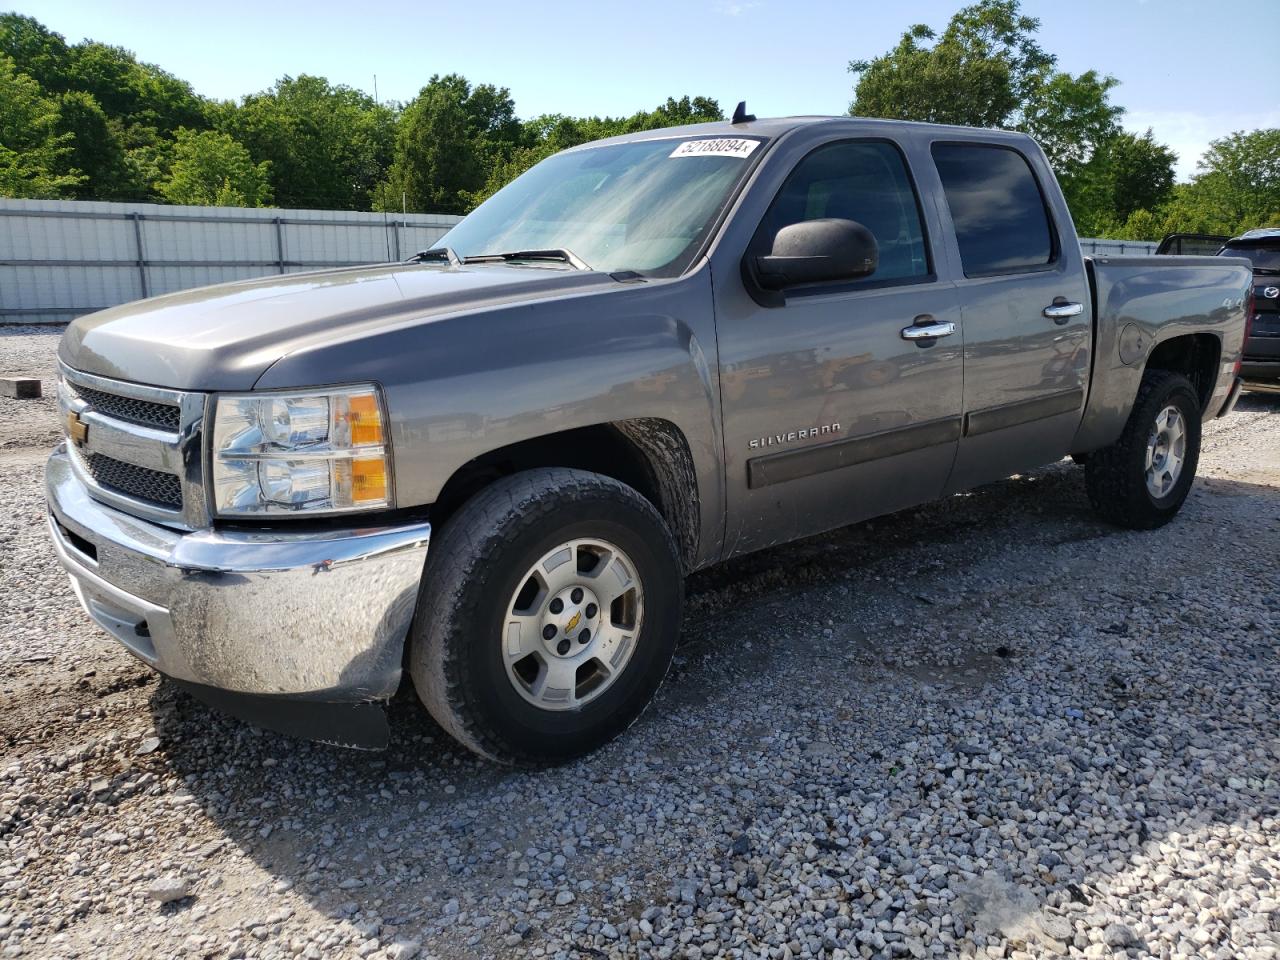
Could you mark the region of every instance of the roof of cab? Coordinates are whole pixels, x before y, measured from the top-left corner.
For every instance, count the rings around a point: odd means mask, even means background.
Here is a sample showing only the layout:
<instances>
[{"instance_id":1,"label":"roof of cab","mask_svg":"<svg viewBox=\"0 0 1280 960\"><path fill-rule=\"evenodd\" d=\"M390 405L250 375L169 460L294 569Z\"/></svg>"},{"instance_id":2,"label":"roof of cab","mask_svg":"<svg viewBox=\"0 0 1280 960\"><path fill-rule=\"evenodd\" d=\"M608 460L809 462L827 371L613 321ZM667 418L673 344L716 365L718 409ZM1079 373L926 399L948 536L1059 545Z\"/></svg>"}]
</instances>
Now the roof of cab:
<instances>
[{"instance_id":1,"label":"roof of cab","mask_svg":"<svg viewBox=\"0 0 1280 960\"><path fill-rule=\"evenodd\" d=\"M593 141L576 148L634 141L712 136L735 137L752 136L773 139L801 127L819 125L840 125L870 133L878 132L883 134L895 129L926 129L931 131L973 134L979 133L994 140L1030 140L1026 134L1011 131L875 118L815 115L757 119L735 124L729 121L719 121L639 131Z\"/></svg>"}]
</instances>

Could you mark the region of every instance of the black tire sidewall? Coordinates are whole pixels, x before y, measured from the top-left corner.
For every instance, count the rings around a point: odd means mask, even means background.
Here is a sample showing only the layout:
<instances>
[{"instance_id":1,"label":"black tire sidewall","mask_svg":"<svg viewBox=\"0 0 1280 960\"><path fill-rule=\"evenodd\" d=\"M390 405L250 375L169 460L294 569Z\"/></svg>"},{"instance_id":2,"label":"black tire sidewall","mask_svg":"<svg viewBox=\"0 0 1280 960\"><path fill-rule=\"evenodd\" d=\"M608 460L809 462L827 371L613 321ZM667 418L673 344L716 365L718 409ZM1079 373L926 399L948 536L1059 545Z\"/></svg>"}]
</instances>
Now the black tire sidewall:
<instances>
[{"instance_id":1,"label":"black tire sidewall","mask_svg":"<svg viewBox=\"0 0 1280 960\"><path fill-rule=\"evenodd\" d=\"M546 759L569 758L585 753L616 736L637 718L661 684L675 648L681 613L681 579L669 538L659 519L620 498L604 496L575 499L530 521L514 516L503 532L509 545L464 590L462 607L469 613L450 626L446 643L459 644L464 698L481 725L501 739L510 755ZM581 536L599 539L616 545L630 557L643 592L643 616L633 652L622 673L607 689L578 710L550 711L533 706L516 691L506 670L501 648L507 608L525 575L537 560L558 545ZM435 616L449 616L449 612L437 611Z\"/></svg>"},{"instance_id":2,"label":"black tire sidewall","mask_svg":"<svg viewBox=\"0 0 1280 960\"><path fill-rule=\"evenodd\" d=\"M1196 476L1202 427L1201 414L1192 384L1183 377L1176 377L1146 399L1134 432L1129 453L1131 467L1135 481L1137 506L1154 517L1170 518L1177 513L1188 494ZM1186 453L1179 478L1167 495L1158 498L1152 495L1146 484L1146 454L1149 435L1156 418L1164 408L1171 405L1177 406L1186 425Z\"/></svg>"}]
</instances>

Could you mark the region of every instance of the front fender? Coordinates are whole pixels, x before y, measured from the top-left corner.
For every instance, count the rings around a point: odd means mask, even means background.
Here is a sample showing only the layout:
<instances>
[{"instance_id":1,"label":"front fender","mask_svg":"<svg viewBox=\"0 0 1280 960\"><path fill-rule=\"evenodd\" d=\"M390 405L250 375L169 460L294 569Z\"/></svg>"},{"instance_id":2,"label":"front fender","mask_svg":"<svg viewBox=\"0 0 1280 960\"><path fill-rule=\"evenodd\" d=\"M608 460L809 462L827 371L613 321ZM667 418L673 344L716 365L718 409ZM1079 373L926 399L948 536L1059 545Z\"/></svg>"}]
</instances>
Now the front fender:
<instances>
[{"instance_id":1,"label":"front fender","mask_svg":"<svg viewBox=\"0 0 1280 960\"><path fill-rule=\"evenodd\" d=\"M655 418L672 422L687 439L703 506L702 543L718 544L722 536L723 493L718 374L709 272L705 266L680 279L625 283L540 302L512 304L429 319L309 348L281 359L256 386L261 389L371 380L384 387L394 458L396 505L401 508L432 504L453 472L486 452L553 433L614 421Z\"/></svg>"}]
</instances>

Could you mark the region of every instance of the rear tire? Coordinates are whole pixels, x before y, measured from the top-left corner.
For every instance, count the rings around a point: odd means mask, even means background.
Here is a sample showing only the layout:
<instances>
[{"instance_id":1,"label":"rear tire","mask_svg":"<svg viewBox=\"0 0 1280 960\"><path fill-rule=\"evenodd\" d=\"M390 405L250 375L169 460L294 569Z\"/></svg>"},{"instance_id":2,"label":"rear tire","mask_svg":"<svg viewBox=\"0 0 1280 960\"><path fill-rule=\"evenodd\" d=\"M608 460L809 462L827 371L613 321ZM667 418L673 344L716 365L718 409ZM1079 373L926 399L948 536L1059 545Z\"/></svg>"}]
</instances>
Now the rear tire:
<instances>
[{"instance_id":1,"label":"rear tire","mask_svg":"<svg viewBox=\"0 0 1280 960\"><path fill-rule=\"evenodd\" d=\"M578 470L553 468L525 471L495 482L462 506L431 545L411 638L408 666L420 699L443 728L471 750L502 763L561 763L596 749L629 727L644 711L666 674L676 645L682 612L683 582L675 540L656 509L635 490L609 477Z\"/></svg>"},{"instance_id":2,"label":"rear tire","mask_svg":"<svg viewBox=\"0 0 1280 960\"><path fill-rule=\"evenodd\" d=\"M1185 501L1195 477L1201 441L1201 409L1196 389L1184 375L1165 370L1149 370L1144 376L1123 433L1115 443L1092 454L1085 465L1087 493L1093 508L1107 520L1122 527L1147 530L1158 528L1173 519Z\"/></svg>"}]
</instances>

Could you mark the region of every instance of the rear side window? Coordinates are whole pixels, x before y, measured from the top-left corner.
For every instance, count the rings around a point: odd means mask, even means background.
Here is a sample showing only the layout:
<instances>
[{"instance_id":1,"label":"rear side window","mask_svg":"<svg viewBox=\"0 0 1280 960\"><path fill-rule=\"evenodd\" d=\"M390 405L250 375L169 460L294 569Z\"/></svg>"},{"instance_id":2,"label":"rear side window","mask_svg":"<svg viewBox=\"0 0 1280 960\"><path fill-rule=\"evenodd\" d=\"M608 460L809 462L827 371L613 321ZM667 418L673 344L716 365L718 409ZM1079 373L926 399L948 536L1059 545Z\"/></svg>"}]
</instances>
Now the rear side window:
<instances>
[{"instance_id":1,"label":"rear side window","mask_svg":"<svg viewBox=\"0 0 1280 960\"><path fill-rule=\"evenodd\" d=\"M1025 272L1043 267L1054 260L1054 242L1043 195L1026 159L1013 149L976 144L934 144L932 150L956 232L964 274L969 277Z\"/></svg>"}]
</instances>

